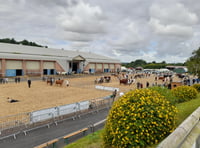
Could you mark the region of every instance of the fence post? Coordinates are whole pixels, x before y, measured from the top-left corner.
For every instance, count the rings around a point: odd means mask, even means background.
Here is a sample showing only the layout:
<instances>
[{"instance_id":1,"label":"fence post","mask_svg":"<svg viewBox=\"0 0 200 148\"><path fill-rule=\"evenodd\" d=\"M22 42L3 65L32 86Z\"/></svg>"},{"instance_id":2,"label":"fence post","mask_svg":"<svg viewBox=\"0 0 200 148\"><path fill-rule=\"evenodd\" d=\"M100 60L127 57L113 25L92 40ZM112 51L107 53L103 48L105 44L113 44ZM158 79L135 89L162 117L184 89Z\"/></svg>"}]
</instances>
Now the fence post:
<instances>
[{"instance_id":1,"label":"fence post","mask_svg":"<svg viewBox=\"0 0 200 148\"><path fill-rule=\"evenodd\" d=\"M56 148L56 143L51 144L53 145L53 148Z\"/></svg>"},{"instance_id":2,"label":"fence post","mask_svg":"<svg viewBox=\"0 0 200 148\"><path fill-rule=\"evenodd\" d=\"M70 143L69 142L68 138L66 138L65 141L66 144Z\"/></svg>"},{"instance_id":3,"label":"fence post","mask_svg":"<svg viewBox=\"0 0 200 148\"><path fill-rule=\"evenodd\" d=\"M80 103L78 102L75 104L77 105L76 114L77 117L80 117L80 115L79 115L81 110L80 107Z\"/></svg>"}]
</instances>

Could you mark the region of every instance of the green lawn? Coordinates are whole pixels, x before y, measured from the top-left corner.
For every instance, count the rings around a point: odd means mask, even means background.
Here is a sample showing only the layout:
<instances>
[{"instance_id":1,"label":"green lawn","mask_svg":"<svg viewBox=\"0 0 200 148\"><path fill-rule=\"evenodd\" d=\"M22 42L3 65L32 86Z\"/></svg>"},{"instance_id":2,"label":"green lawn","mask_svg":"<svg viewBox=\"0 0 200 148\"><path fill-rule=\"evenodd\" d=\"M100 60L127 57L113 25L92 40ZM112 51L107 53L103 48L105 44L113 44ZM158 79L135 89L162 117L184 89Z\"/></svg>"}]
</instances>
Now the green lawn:
<instances>
[{"instance_id":1,"label":"green lawn","mask_svg":"<svg viewBox=\"0 0 200 148\"><path fill-rule=\"evenodd\" d=\"M194 99L190 101L181 103L176 105L178 109L177 124L177 126L183 122L188 116L200 106L200 93L197 98L198 99Z\"/></svg>"},{"instance_id":2,"label":"green lawn","mask_svg":"<svg viewBox=\"0 0 200 148\"><path fill-rule=\"evenodd\" d=\"M101 136L102 130L98 131L93 134L90 134L83 138L73 143L66 146L64 147L67 148L98 148L102 148L102 140ZM177 126L181 123L195 110L200 106L200 93L197 98L197 99L192 100L187 102L181 103L176 105L178 109L177 122Z\"/></svg>"}]
</instances>

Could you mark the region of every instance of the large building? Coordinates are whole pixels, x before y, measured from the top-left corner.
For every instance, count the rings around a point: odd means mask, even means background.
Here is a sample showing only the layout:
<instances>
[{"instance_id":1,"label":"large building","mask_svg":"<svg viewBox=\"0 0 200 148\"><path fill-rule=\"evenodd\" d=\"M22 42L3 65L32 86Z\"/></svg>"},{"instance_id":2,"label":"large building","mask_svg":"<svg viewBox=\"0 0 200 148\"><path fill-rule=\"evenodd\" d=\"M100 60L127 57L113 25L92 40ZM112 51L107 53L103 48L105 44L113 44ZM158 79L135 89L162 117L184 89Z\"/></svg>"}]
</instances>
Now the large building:
<instances>
[{"instance_id":1,"label":"large building","mask_svg":"<svg viewBox=\"0 0 200 148\"><path fill-rule=\"evenodd\" d=\"M28 76L34 76L53 75L57 73L78 73L87 72L91 73L110 72L115 72L120 70L121 65L119 60L114 59L104 56L96 54L90 52L86 52L72 51L60 49L54 49L38 47L20 45L14 44L0 43L0 76L2 77L23 76L27 75Z\"/></svg>"}]
</instances>

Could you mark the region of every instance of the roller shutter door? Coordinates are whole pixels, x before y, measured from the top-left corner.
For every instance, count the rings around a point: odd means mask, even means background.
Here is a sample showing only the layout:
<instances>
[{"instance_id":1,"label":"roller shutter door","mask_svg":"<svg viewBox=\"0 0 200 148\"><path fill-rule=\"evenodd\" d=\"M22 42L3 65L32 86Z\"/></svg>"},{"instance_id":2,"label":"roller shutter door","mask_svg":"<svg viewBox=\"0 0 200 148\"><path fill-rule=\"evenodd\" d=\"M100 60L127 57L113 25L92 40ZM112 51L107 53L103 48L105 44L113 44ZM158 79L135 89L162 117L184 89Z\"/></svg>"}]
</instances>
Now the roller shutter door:
<instances>
[{"instance_id":1,"label":"roller shutter door","mask_svg":"<svg viewBox=\"0 0 200 148\"><path fill-rule=\"evenodd\" d=\"M95 64L89 64L89 69L95 69Z\"/></svg>"},{"instance_id":2,"label":"roller shutter door","mask_svg":"<svg viewBox=\"0 0 200 148\"><path fill-rule=\"evenodd\" d=\"M6 69L22 69L22 61L10 61L12 60L8 61L10 60L6 61Z\"/></svg>"},{"instance_id":3,"label":"roller shutter door","mask_svg":"<svg viewBox=\"0 0 200 148\"><path fill-rule=\"evenodd\" d=\"M26 68L30 70L39 70L40 68L40 62L36 61L27 61L26 64Z\"/></svg>"},{"instance_id":4,"label":"roller shutter door","mask_svg":"<svg viewBox=\"0 0 200 148\"><path fill-rule=\"evenodd\" d=\"M114 64L110 64L110 69L114 69Z\"/></svg>"},{"instance_id":5,"label":"roller shutter door","mask_svg":"<svg viewBox=\"0 0 200 148\"><path fill-rule=\"evenodd\" d=\"M54 69L54 62L44 62L44 66L43 64L44 68L45 69Z\"/></svg>"},{"instance_id":6,"label":"roller shutter door","mask_svg":"<svg viewBox=\"0 0 200 148\"><path fill-rule=\"evenodd\" d=\"M104 69L108 69L108 67L109 69L108 64L104 64Z\"/></svg>"},{"instance_id":7,"label":"roller shutter door","mask_svg":"<svg viewBox=\"0 0 200 148\"><path fill-rule=\"evenodd\" d=\"M102 64L97 64L97 69L102 69Z\"/></svg>"}]
</instances>

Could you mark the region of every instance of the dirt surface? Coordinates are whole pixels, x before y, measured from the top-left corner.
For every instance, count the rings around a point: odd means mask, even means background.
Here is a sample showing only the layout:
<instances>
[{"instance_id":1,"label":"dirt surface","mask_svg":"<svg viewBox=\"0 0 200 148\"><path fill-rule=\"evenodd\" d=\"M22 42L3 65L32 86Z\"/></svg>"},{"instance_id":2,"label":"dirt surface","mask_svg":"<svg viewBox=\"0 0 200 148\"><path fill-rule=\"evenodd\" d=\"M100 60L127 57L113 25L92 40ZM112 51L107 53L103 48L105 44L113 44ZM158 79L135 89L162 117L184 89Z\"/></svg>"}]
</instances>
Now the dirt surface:
<instances>
[{"instance_id":1,"label":"dirt surface","mask_svg":"<svg viewBox=\"0 0 200 148\"><path fill-rule=\"evenodd\" d=\"M93 81L101 76L86 76L88 77L74 78L67 78L70 84L69 88L68 86L58 86L54 84L53 86L47 85L47 83L40 80L36 81L32 81L31 88L28 88L27 82L13 83L4 84L0 84L0 117L10 115L22 113L29 112L52 107L79 102L85 100L89 100L107 96L112 94L112 91L107 91L99 90L95 89L95 85L99 85L119 88L121 92L125 92L132 89L136 89L136 83L131 85L127 85L119 84L119 80L116 76L111 76L111 82L107 83L95 84ZM135 82L143 83L144 88L146 85L146 81L149 81L150 85L151 86L155 79L155 76L150 76L152 77L138 78ZM18 100L20 102L10 103L7 101L7 97ZM163 83L160 79L157 83Z\"/></svg>"}]
</instances>

